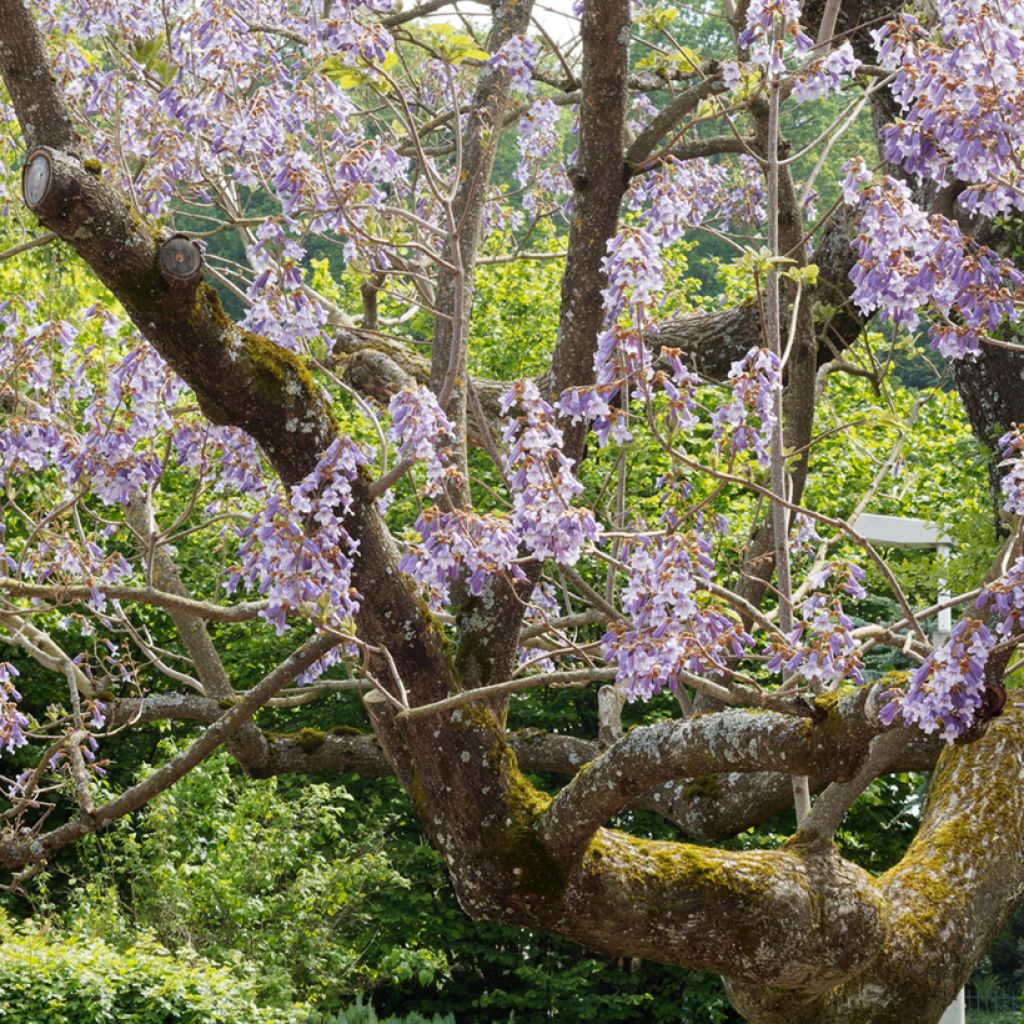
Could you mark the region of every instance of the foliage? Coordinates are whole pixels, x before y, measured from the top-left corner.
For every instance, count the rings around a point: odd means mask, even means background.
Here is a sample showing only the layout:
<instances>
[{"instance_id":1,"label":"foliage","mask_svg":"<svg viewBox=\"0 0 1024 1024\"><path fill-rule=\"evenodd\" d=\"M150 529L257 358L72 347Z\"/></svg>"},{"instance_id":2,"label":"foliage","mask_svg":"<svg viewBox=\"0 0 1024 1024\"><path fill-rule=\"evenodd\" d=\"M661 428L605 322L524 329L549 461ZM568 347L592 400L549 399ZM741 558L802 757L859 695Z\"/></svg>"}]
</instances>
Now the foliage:
<instances>
[{"instance_id":1,"label":"foliage","mask_svg":"<svg viewBox=\"0 0 1024 1024\"><path fill-rule=\"evenodd\" d=\"M427 986L448 970L443 955L417 945L413 929L402 929L398 920L382 928L379 904L406 891L410 885L383 847L384 819L368 825L350 793L342 785L311 784L296 788L276 779L242 780L226 755L219 755L188 776L180 786L151 803L133 820L124 820L111 833L86 843L70 890L62 893L58 924L118 944L130 943L141 930L184 957L197 954L216 963L245 966L261 999L279 1007L306 1000L334 1006L384 979L414 977Z\"/></svg>"},{"instance_id":2,"label":"foliage","mask_svg":"<svg viewBox=\"0 0 1024 1024\"><path fill-rule=\"evenodd\" d=\"M324 1014L314 1011L302 1024L456 1024L452 1014L425 1016L415 1011L400 1017L393 1016L379 1017L371 1004L364 1004L361 999L354 1004L339 1012Z\"/></svg>"},{"instance_id":3,"label":"foliage","mask_svg":"<svg viewBox=\"0 0 1024 1024\"><path fill-rule=\"evenodd\" d=\"M15 925L0 912L0 1017L11 1024L299 1024L303 1016L294 1011L261 1007L255 991L258 969L251 964L247 970L228 970L195 956L187 959L171 954L154 939L141 937L130 946L115 948L97 936L72 932L59 938L30 922Z\"/></svg>"}]
</instances>

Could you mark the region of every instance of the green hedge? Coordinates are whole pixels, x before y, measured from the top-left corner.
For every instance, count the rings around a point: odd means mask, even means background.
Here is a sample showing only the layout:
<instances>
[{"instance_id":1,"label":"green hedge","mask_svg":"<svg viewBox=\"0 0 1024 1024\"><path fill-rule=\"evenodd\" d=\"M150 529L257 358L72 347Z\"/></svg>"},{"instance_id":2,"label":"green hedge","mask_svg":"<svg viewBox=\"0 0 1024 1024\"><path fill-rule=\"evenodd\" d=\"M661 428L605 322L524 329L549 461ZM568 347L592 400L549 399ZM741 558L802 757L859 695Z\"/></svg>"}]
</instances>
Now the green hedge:
<instances>
[{"instance_id":1,"label":"green hedge","mask_svg":"<svg viewBox=\"0 0 1024 1024\"><path fill-rule=\"evenodd\" d=\"M124 949L116 949L99 939L72 935L57 937L31 925L13 926L0 914L0 1019L6 1024L248 1024L298 1024L308 1013L260 1007L252 1000L247 980L223 968L174 956L154 942L140 941Z\"/></svg>"},{"instance_id":2,"label":"green hedge","mask_svg":"<svg viewBox=\"0 0 1024 1024\"><path fill-rule=\"evenodd\" d=\"M340 1012L324 1014L312 1012L303 1024L455 1024L454 1018L450 1014L445 1016L435 1015L428 1018L416 1012L400 1017L395 1016L379 1017L371 1004L364 1004L360 998L355 1004Z\"/></svg>"}]
</instances>

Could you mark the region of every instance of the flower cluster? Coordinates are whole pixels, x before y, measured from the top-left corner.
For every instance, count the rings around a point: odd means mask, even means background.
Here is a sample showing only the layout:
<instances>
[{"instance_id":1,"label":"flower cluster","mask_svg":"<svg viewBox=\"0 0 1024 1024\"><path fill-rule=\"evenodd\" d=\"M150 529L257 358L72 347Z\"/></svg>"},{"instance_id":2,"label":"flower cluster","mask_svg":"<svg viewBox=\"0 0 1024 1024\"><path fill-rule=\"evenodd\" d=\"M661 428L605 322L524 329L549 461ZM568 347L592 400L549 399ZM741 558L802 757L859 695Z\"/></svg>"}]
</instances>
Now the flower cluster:
<instances>
[{"instance_id":1,"label":"flower cluster","mask_svg":"<svg viewBox=\"0 0 1024 1024\"><path fill-rule=\"evenodd\" d=\"M1024 275L1006 260L962 234L956 223L939 215L927 216L914 201L907 185L888 177L876 183L861 162L853 161L844 186L845 201L860 208L860 231L854 243L859 259L850 276L855 285L853 300L866 313L877 310L883 318L913 330L918 325L920 312L927 309L937 321L930 329L932 345L950 359L976 354L985 333L993 330L1006 318L1016 321L1020 316L1018 302L1024 289Z\"/></svg>"},{"instance_id":2,"label":"flower cluster","mask_svg":"<svg viewBox=\"0 0 1024 1024\"><path fill-rule=\"evenodd\" d=\"M509 73L513 89L529 94L535 90L532 79L534 69L541 50L538 44L521 35L517 35L507 40L488 62L492 66L506 69Z\"/></svg>"},{"instance_id":3,"label":"flower cluster","mask_svg":"<svg viewBox=\"0 0 1024 1024\"><path fill-rule=\"evenodd\" d=\"M21 695L15 686L14 680L19 674L18 668L8 662L0 662L0 747L5 747L9 754L28 743L26 731L29 725L28 719L18 708L18 704L21 700Z\"/></svg>"},{"instance_id":4,"label":"flower cluster","mask_svg":"<svg viewBox=\"0 0 1024 1024\"><path fill-rule=\"evenodd\" d=\"M763 67L771 77L778 77L784 72L783 45L787 37L794 39L798 52L807 52L813 45L813 41L801 31L799 23L801 8L801 0L751 0L748 7L746 26L737 39L740 46L749 48L751 61Z\"/></svg>"},{"instance_id":5,"label":"flower cluster","mask_svg":"<svg viewBox=\"0 0 1024 1024\"><path fill-rule=\"evenodd\" d=\"M846 560L837 559L827 563L807 580L816 590L800 606L800 620L786 637L776 639L769 647L771 657L766 666L769 671L786 671L805 680L817 689L831 689L846 681L862 683L861 662L851 631L854 623L844 612L840 593L860 600L867 595L863 585L865 573L862 567ZM804 544L810 543L807 532L819 539L809 520L804 519L800 525L805 535Z\"/></svg>"},{"instance_id":6,"label":"flower cluster","mask_svg":"<svg viewBox=\"0 0 1024 1024\"><path fill-rule=\"evenodd\" d=\"M892 90L903 115L883 131L888 160L942 184L952 179L969 185L959 200L969 210L989 217L1024 208L1021 167L1018 155L1024 143L1024 8L1018 3L996 5L939 0L934 5L939 31L931 34L909 13L873 33L881 66L895 74Z\"/></svg>"},{"instance_id":7,"label":"flower cluster","mask_svg":"<svg viewBox=\"0 0 1024 1024\"><path fill-rule=\"evenodd\" d=\"M710 582L714 567L711 540L705 534L674 532L660 538L642 538L633 543L628 563L628 580L622 596L622 609L629 620L612 622L602 641L604 657L616 667L616 683L626 691L630 699L649 698L667 688L676 689L685 673L712 675L726 671L728 660L739 657L754 643L740 623L707 600L698 599L698 592Z\"/></svg>"},{"instance_id":8,"label":"flower cluster","mask_svg":"<svg viewBox=\"0 0 1024 1024\"><path fill-rule=\"evenodd\" d=\"M640 320L665 289L660 246L650 231L636 227L625 227L608 243L608 251L602 265L608 281L607 287L602 292L607 323L614 323L624 311L628 310Z\"/></svg>"},{"instance_id":9,"label":"flower cluster","mask_svg":"<svg viewBox=\"0 0 1024 1024\"><path fill-rule=\"evenodd\" d=\"M572 464L562 451L563 436L555 421L555 410L542 397L533 381L522 380L516 382L502 400L502 412L506 414L516 406L521 413L508 421L503 437L509 448L506 458L506 468L514 502L512 522L521 540L537 558L552 558L560 564L573 565L579 560L584 544L597 539L600 530L590 510L571 506L572 501L584 489L572 473Z\"/></svg>"},{"instance_id":10,"label":"flower cluster","mask_svg":"<svg viewBox=\"0 0 1024 1024\"><path fill-rule=\"evenodd\" d=\"M523 618L523 628L545 625L559 615L560 607L555 589L550 582L541 581L534 589ZM528 668L535 672L550 672L555 670L555 660L541 649L520 645L518 656L519 668Z\"/></svg>"},{"instance_id":11,"label":"flower cluster","mask_svg":"<svg viewBox=\"0 0 1024 1024\"><path fill-rule=\"evenodd\" d=\"M1019 558L1003 576L988 585L978 599L977 607L997 616L995 627L997 634L1002 641L1021 634L1024 621L1024 558Z\"/></svg>"},{"instance_id":12,"label":"flower cluster","mask_svg":"<svg viewBox=\"0 0 1024 1024\"><path fill-rule=\"evenodd\" d=\"M186 422L179 425L172 435L180 466L200 475L213 475L212 488L217 495L250 495L254 497L265 497L266 485L260 453L251 437L238 428ZM208 505L207 512L212 514L216 510L214 505Z\"/></svg>"},{"instance_id":13,"label":"flower cluster","mask_svg":"<svg viewBox=\"0 0 1024 1024\"><path fill-rule=\"evenodd\" d=\"M795 100L801 103L818 99L840 90L845 82L853 77L859 66L850 43L845 41L838 47L830 51L826 57L813 63L806 69L798 74L795 79L792 93Z\"/></svg>"},{"instance_id":14,"label":"flower cluster","mask_svg":"<svg viewBox=\"0 0 1024 1024\"><path fill-rule=\"evenodd\" d=\"M862 599L868 596L863 585L866 575L864 568L855 563L842 559L836 559L827 563L808 579L811 585L819 589L831 580L831 590L838 590L855 599Z\"/></svg>"},{"instance_id":15,"label":"flower cluster","mask_svg":"<svg viewBox=\"0 0 1024 1024\"><path fill-rule=\"evenodd\" d=\"M687 429L697 424L696 407L696 392L699 385L699 379L681 360L679 350L666 346L661 349L659 361L666 366L656 371L654 382L660 388L667 398L667 416L672 429Z\"/></svg>"},{"instance_id":16,"label":"flower cluster","mask_svg":"<svg viewBox=\"0 0 1024 1024\"><path fill-rule=\"evenodd\" d=\"M462 577L466 577L466 587L473 596L481 594L489 577L508 571L515 578L522 578L522 570L515 564L518 553L519 542L516 530L507 518L494 514L481 515L470 511L455 510L445 513L434 506L422 511L414 527L421 540L407 539L399 567L427 592L430 608L439 610L449 604L452 585Z\"/></svg>"},{"instance_id":17,"label":"flower cluster","mask_svg":"<svg viewBox=\"0 0 1024 1024\"><path fill-rule=\"evenodd\" d=\"M679 161L670 157L658 168L640 176L632 186L627 198L630 207L638 210L646 206L644 217L646 230L663 246L672 244L680 239L686 230L702 225L727 205L732 184L727 166L703 158L685 161Z\"/></svg>"},{"instance_id":18,"label":"flower cluster","mask_svg":"<svg viewBox=\"0 0 1024 1024\"><path fill-rule=\"evenodd\" d=\"M444 439L454 440L455 433L453 425L438 404L433 392L421 386L403 388L391 398L388 409L391 416L391 424L387 432L387 439L399 445L396 456L399 462L411 460L426 463L426 494L436 497L443 492L445 480L458 471L448 465L447 451Z\"/></svg>"},{"instance_id":19,"label":"flower cluster","mask_svg":"<svg viewBox=\"0 0 1024 1024\"><path fill-rule=\"evenodd\" d=\"M734 456L744 451L752 451L761 467L770 463L769 449L772 431L775 425L774 396L780 382L780 366L778 357L765 348L754 348L740 360L733 363L729 373L731 396L713 412L714 438L719 451Z\"/></svg>"},{"instance_id":20,"label":"flower cluster","mask_svg":"<svg viewBox=\"0 0 1024 1024\"><path fill-rule=\"evenodd\" d=\"M287 629L288 614L300 607L313 622L338 628L358 610L360 598L350 583L355 544L342 523L352 504L351 484L367 457L350 441L336 438L313 471L292 488L287 498L272 494L265 507L240 531L239 566L228 579L229 592L241 581L264 596L269 606L260 613L281 634Z\"/></svg>"},{"instance_id":21,"label":"flower cluster","mask_svg":"<svg viewBox=\"0 0 1024 1024\"><path fill-rule=\"evenodd\" d=\"M998 448L1004 459L1000 466L1007 467L1007 471L1002 478L1000 486L1005 498L1002 508L1014 515L1024 515L1024 431L1016 424L998 440Z\"/></svg>"},{"instance_id":22,"label":"flower cluster","mask_svg":"<svg viewBox=\"0 0 1024 1024\"><path fill-rule=\"evenodd\" d=\"M515 173L517 182L523 187L522 206L531 213L540 214L542 205L558 208L564 204L571 190L565 166L557 159L559 109L550 99L543 98L535 101L521 116L518 123L518 145L520 157ZM488 207L489 222L496 221L495 213Z\"/></svg>"},{"instance_id":23,"label":"flower cluster","mask_svg":"<svg viewBox=\"0 0 1024 1024\"><path fill-rule=\"evenodd\" d=\"M906 726L915 725L928 734L941 730L941 737L951 742L964 733L983 704L985 671L994 640L982 621L966 617L955 626L946 642L928 657L924 664L911 676L906 693L894 696L881 712L881 720L887 725L898 717Z\"/></svg>"}]
</instances>

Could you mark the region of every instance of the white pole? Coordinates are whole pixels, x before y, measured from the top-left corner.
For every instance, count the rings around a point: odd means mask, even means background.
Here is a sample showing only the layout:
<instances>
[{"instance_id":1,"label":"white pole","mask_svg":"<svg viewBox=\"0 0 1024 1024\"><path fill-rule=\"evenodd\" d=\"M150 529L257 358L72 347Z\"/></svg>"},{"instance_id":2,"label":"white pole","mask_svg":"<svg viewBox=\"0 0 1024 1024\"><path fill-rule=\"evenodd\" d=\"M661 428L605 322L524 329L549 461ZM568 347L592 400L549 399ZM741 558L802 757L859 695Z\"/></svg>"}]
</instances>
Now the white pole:
<instances>
[{"instance_id":1,"label":"white pole","mask_svg":"<svg viewBox=\"0 0 1024 1024\"><path fill-rule=\"evenodd\" d=\"M964 990L961 990L956 999L946 1010L940 1020L938 1024L965 1024L965 997Z\"/></svg>"},{"instance_id":2,"label":"white pole","mask_svg":"<svg viewBox=\"0 0 1024 1024\"><path fill-rule=\"evenodd\" d=\"M950 544L941 542L936 545L939 564L939 569L937 583L937 602L941 603L949 599L951 595L946 577L946 570L950 554ZM934 640L937 645L945 641L948 637L952 628L952 608L946 608L939 612L937 616Z\"/></svg>"},{"instance_id":3,"label":"white pole","mask_svg":"<svg viewBox=\"0 0 1024 1024\"><path fill-rule=\"evenodd\" d=\"M852 524L868 541L906 548L936 547L939 564L937 577L937 603L941 603L951 597L947 580L946 566L950 557L951 545L949 538L925 521L911 518L863 514ZM965 992L961 990L954 1001L943 1014L938 1024L965 1024ZM947 639L952 629L952 609L944 609L937 614L933 640L937 647Z\"/></svg>"}]
</instances>

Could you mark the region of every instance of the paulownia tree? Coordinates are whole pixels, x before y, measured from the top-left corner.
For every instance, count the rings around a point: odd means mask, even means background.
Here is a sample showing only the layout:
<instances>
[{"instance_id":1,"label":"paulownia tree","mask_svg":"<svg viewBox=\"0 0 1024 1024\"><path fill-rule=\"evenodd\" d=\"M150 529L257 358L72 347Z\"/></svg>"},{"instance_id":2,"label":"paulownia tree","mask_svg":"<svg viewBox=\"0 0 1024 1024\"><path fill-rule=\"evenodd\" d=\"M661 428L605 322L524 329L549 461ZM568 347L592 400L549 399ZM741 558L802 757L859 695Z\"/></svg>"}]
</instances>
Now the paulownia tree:
<instances>
[{"instance_id":1,"label":"paulownia tree","mask_svg":"<svg viewBox=\"0 0 1024 1024\"><path fill-rule=\"evenodd\" d=\"M499 0L464 13L439 0L400 10L387 0L122 2L0 0L0 51L11 151L23 154L22 197L6 200L12 259L54 239L74 250L118 302L53 320L46 296L6 295L2 309L3 643L2 741L26 769L8 774L0 862L18 886L61 849L142 806L223 744L251 776L288 772L396 773L471 914L565 935L594 950L721 973L733 1003L753 1022L934 1022L1010 914L1024 885L1021 714L1002 710L1024 608L1014 537L976 591L951 599L959 623L937 647L895 572L849 523L802 502L816 450L815 406L832 372L880 377L882 357L861 339L875 314L890 340L922 326L953 372L978 438L1003 450L991 479L1012 520L1023 508L1021 351L1013 339L1023 279L1009 260L1022 194L1024 4L934 1L904 13L890 0L721 0L674 15L655 4L583 0L577 40L557 44L525 0ZM513 383L472 378L467 357L477 275L485 261L564 259L559 328L545 372ZM880 774L911 769L934 772L918 834L894 869L876 878L840 856L832 837L855 798ZM116 797L96 796L104 736L160 719L199 724L193 743ZM509 697L531 686L599 684L601 735L593 740L515 731ZM745 300L698 311L668 285L681 242L699 231L737 252ZM268 733L253 717L268 706L281 715L348 688L362 692L373 735ZM217 643L223 627L258 619L305 638L260 680L231 677ZM698 845L744 830L795 802L799 829L781 849L739 852ZM849 163L842 186L819 180L845 130L872 117L880 149ZM30 719L15 680L30 662L66 683L67 702ZM843 603L862 600L865 565L899 613L855 629ZM622 733L622 700L675 694L678 715ZM656 811L679 828L680 842L655 842L611 826L635 807ZM631 504L631 461L640 450L659 467L660 509ZM865 679L865 656L889 646L916 666L901 676ZM309 252L335 253L352 288L310 274ZM826 127L801 147L789 137L807 109ZM524 770L568 777L553 797L527 782ZM514 174L494 174L503 139L519 156ZM700 54L679 33L705 24ZM561 218L569 224L564 253L551 247Z\"/></svg>"}]
</instances>

